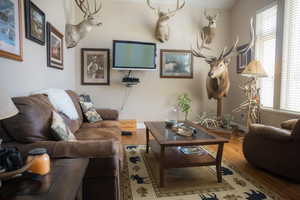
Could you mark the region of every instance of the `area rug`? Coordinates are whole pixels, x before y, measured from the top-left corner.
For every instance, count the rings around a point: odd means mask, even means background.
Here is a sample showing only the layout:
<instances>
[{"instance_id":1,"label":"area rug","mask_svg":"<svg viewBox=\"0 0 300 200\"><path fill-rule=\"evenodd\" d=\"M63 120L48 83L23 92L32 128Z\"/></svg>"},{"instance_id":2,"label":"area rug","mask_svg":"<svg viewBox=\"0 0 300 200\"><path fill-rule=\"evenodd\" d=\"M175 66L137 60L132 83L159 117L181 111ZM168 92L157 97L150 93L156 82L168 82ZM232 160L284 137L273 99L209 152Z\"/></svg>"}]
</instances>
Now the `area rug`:
<instances>
[{"instance_id":1,"label":"area rug","mask_svg":"<svg viewBox=\"0 0 300 200\"><path fill-rule=\"evenodd\" d=\"M224 160L222 166L223 180L221 184L217 182L215 166L207 167L201 167L174 169L168 169L165 173L165 188L159 188L158 163L151 149L148 155L145 151L145 145L125 145L124 148L125 153L124 170L121 180L122 186L122 195L124 200L280 200L279 196L263 187L250 177L247 176L236 169ZM205 149L215 157L215 152L211 152L207 148Z\"/></svg>"}]
</instances>

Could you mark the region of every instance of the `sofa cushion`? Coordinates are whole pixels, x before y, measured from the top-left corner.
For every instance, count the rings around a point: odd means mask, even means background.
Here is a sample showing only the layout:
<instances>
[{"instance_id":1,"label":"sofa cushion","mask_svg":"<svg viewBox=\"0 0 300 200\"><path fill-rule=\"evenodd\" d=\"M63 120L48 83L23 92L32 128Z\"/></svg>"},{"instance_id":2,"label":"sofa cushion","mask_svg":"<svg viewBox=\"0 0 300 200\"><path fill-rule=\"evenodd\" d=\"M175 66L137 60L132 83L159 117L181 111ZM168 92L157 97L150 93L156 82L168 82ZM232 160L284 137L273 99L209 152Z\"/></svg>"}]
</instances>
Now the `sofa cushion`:
<instances>
[{"instance_id":1,"label":"sofa cushion","mask_svg":"<svg viewBox=\"0 0 300 200\"><path fill-rule=\"evenodd\" d=\"M83 123L81 127L82 128L109 128L113 127L120 128L120 123L118 121L108 120L105 120L101 121L93 123Z\"/></svg>"},{"instance_id":2,"label":"sofa cushion","mask_svg":"<svg viewBox=\"0 0 300 200\"><path fill-rule=\"evenodd\" d=\"M76 138L79 140L108 140L112 139L117 141L121 141L121 132L119 128L115 127L111 127L109 128L81 128L76 132L74 133Z\"/></svg>"},{"instance_id":3,"label":"sofa cushion","mask_svg":"<svg viewBox=\"0 0 300 200\"><path fill-rule=\"evenodd\" d=\"M53 111L52 114L52 122L51 127L53 131L52 132L54 133L54 137L59 140L68 141L76 141L76 139L74 135L71 131L67 124L64 121L64 120L57 112Z\"/></svg>"},{"instance_id":4,"label":"sofa cushion","mask_svg":"<svg viewBox=\"0 0 300 200\"><path fill-rule=\"evenodd\" d=\"M11 118L2 121L4 129L7 131L8 135L17 141L21 143L29 143L39 141L50 140L54 139L51 133L51 122L53 107L46 96L41 94L34 95L27 97L19 97L13 98L13 101L17 107L19 111L17 115Z\"/></svg>"}]
</instances>

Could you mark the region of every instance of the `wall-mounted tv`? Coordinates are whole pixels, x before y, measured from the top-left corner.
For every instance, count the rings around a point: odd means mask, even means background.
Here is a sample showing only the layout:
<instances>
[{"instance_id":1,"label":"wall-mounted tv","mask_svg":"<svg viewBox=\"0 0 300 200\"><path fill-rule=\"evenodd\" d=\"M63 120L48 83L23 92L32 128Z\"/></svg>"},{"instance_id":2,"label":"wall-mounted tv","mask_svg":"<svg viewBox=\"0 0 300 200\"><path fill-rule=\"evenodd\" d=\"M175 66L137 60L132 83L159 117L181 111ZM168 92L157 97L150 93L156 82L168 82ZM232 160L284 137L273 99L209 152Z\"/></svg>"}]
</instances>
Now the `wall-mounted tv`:
<instances>
[{"instance_id":1,"label":"wall-mounted tv","mask_svg":"<svg viewBox=\"0 0 300 200\"><path fill-rule=\"evenodd\" d=\"M154 43L141 42L131 41L126 41L114 40L113 43L113 68L119 70L152 70L156 69L156 44Z\"/></svg>"}]
</instances>

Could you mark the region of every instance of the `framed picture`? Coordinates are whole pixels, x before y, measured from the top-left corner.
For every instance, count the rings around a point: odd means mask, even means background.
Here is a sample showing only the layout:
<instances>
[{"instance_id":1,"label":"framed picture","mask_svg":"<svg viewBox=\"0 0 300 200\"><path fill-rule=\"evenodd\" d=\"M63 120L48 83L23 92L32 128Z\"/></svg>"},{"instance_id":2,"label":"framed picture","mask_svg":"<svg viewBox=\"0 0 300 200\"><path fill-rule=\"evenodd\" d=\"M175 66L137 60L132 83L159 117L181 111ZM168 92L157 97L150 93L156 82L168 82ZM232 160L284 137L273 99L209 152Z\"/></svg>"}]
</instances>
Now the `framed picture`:
<instances>
[{"instance_id":1,"label":"framed picture","mask_svg":"<svg viewBox=\"0 0 300 200\"><path fill-rule=\"evenodd\" d=\"M26 38L31 40L41 45L45 45L45 36L46 18L44 12L38 8L35 4L30 1L32 0L24 0L25 14L25 22Z\"/></svg>"},{"instance_id":2,"label":"framed picture","mask_svg":"<svg viewBox=\"0 0 300 200\"><path fill-rule=\"evenodd\" d=\"M21 5L20 1L22 0L0 0L0 56L3 57L19 61L23 61L23 41L22 36L23 38L22 21Z\"/></svg>"},{"instance_id":3,"label":"framed picture","mask_svg":"<svg viewBox=\"0 0 300 200\"><path fill-rule=\"evenodd\" d=\"M237 73L242 73L247 65L251 62L252 58L252 49L249 49L249 51L247 53L238 55L237 58ZM237 51L238 50L245 48L247 45L248 44L237 47Z\"/></svg>"},{"instance_id":4,"label":"framed picture","mask_svg":"<svg viewBox=\"0 0 300 200\"><path fill-rule=\"evenodd\" d=\"M81 49L81 56L82 68L81 73L82 81L82 85L109 85L110 83L110 50L108 49L101 49L83 48L85 49Z\"/></svg>"},{"instance_id":5,"label":"framed picture","mask_svg":"<svg viewBox=\"0 0 300 200\"><path fill-rule=\"evenodd\" d=\"M193 77L193 56L191 51L189 50L170 50L162 49L160 53L161 58L160 67L160 77L163 78L181 78L192 79Z\"/></svg>"},{"instance_id":6,"label":"framed picture","mask_svg":"<svg viewBox=\"0 0 300 200\"><path fill-rule=\"evenodd\" d=\"M47 23L47 64L50 68L51 67L63 70L64 69L63 65L64 59L64 54L63 47L64 49L63 42L63 34L61 33L54 27L49 23Z\"/></svg>"}]
</instances>

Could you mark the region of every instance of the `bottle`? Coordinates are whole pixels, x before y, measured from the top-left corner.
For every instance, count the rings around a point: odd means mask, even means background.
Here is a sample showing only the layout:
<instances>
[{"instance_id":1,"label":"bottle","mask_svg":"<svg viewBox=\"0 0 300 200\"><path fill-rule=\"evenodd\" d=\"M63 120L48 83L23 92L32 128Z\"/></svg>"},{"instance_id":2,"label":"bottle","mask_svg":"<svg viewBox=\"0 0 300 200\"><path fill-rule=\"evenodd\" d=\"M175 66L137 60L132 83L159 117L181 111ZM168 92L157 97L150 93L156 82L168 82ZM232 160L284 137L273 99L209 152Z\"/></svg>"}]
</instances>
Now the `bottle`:
<instances>
[{"instance_id":1,"label":"bottle","mask_svg":"<svg viewBox=\"0 0 300 200\"><path fill-rule=\"evenodd\" d=\"M29 166L28 172L39 175L43 176L49 173L50 171L50 158L48 154L47 155L47 150L43 148L37 148L32 150L28 153L27 162L27 163L32 162L33 162L31 166L30 168Z\"/></svg>"}]
</instances>

